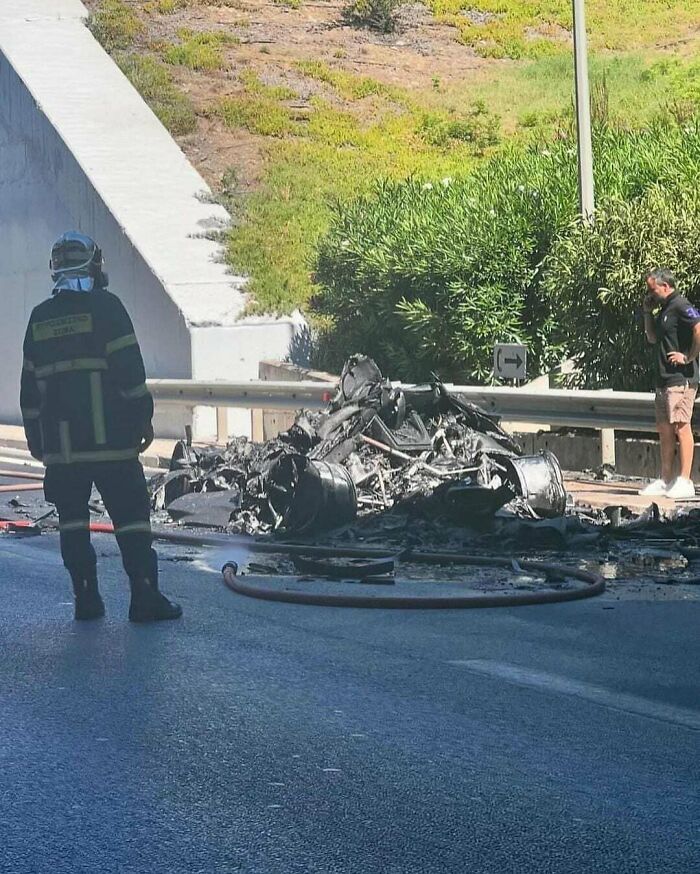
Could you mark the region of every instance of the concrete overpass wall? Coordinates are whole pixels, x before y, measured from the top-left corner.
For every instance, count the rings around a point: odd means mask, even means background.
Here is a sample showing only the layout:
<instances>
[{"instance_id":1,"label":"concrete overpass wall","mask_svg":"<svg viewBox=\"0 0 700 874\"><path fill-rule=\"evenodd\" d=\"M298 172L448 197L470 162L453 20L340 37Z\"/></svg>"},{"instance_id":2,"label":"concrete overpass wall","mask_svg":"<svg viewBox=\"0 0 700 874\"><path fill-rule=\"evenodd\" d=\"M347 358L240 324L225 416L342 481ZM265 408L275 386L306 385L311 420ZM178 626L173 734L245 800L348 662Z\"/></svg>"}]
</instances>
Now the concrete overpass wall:
<instances>
[{"instance_id":1,"label":"concrete overpass wall","mask_svg":"<svg viewBox=\"0 0 700 874\"><path fill-rule=\"evenodd\" d=\"M240 319L245 305L244 279L227 274L218 245L203 236L228 221L225 209L207 202L208 187L143 101L85 27L86 10L79 0L0 0L0 339L5 370L0 385L0 420L7 423L19 421L18 385L24 327L32 307L49 294L48 255L52 241L66 229L78 229L96 238L103 247L112 290L122 298L133 317L150 377L193 378L208 380L256 378L260 359L286 355L301 324L299 319ZM160 410L159 431L164 436L180 435L187 418L181 410ZM200 410L194 418L195 431L202 437L215 432L215 412ZM241 411L230 412L230 433L250 433L250 416Z\"/></svg>"}]
</instances>

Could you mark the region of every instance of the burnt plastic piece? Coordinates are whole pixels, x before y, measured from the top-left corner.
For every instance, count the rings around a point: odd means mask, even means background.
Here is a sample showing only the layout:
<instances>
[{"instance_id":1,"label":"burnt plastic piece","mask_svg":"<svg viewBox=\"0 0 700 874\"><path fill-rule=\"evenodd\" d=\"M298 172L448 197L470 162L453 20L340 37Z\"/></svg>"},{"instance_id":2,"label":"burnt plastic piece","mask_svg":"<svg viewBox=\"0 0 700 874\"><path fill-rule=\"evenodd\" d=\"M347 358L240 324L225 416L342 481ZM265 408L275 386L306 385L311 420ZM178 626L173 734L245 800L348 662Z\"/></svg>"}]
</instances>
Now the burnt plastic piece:
<instances>
[{"instance_id":1,"label":"burnt plastic piece","mask_svg":"<svg viewBox=\"0 0 700 874\"><path fill-rule=\"evenodd\" d=\"M360 411L360 407L355 404L348 404L336 412L328 416L324 421L320 423L317 429L317 434L321 441L328 440L340 425L344 422L356 416Z\"/></svg>"},{"instance_id":2,"label":"burnt plastic piece","mask_svg":"<svg viewBox=\"0 0 700 874\"><path fill-rule=\"evenodd\" d=\"M515 440L501 428L499 417L488 414L476 405L462 399L458 394L451 392L441 383L437 383L437 387L440 391L441 395L439 406L439 412L445 412L452 410L460 413L466 424L491 442L495 451L500 445L500 450L518 456L522 454L522 450Z\"/></svg>"},{"instance_id":3,"label":"burnt plastic piece","mask_svg":"<svg viewBox=\"0 0 700 874\"><path fill-rule=\"evenodd\" d=\"M395 559L391 558L368 561L364 559L352 559L343 563L338 563L310 558L295 554L293 561L296 568L301 572L336 579L352 579L363 580L371 577L382 576L395 573Z\"/></svg>"},{"instance_id":4,"label":"burnt plastic piece","mask_svg":"<svg viewBox=\"0 0 700 874\"><path fill-rule=\"evenodd\" d=\"M392 429L397 429L401 427L407 414L407 407L405 395L401 389L392 387L388 383L382 384L380 399L380 415L383 421Z\"/></svg>"},{"instance_id":5,"label":"burnt plastic piece","mask_svg":"<svg viewBox=\"0 0 700 874\"><path fill-rule=\"evenodd\" d=\"M194 467L198 464L199 458L197 451L183 440L176 442L171 458L170 465L170 471L180 470Z\"/></svg>"},{"instance_id":6,"label":"burnt plastic piece","mask_svg":"<svg viewBox=\"0 0 700 874\"><path fill-rule=\"evenodd\" d=\"M380 442L400 451L407 452L423 452L432 449L432 440L420 417L413 411L406 417L401 426L395 429L388 427L382 419L376 416L370 421L369 435Z\"/></svg>"},{"instance_id":7,"label":"burnt plastic piece","mask_svg":"<svg viewBox=\"0 0 700 874\"><path fill-rule=\"evenodd\" d=\"M511 485L503 484L495 488L479 484L474 484L468 481L460 481L446 489L445 500L448 508L462 519L468 522L470 518L493 516L500 508L513 499L514 495Z\"/></svg>"},{"instance_id":8,"label":"burnt plastic piece","mask_svg":"<svg viewBox=\"0 0 700 874\"><path fill-rule=\"evenodd\" d=\"M289 428L287 432L279 436L283 441L293 447L294 451L304 454L308 453L318 441L318 436L314 427L306 414L303 412L297 416L293 425Z\"/></svg>"},{"instance_id":9,"label":"burnt plastic piece","mask_svg":"<svg viewBox=\"0 0 700 874\"><path fill-rule=\"evenodd\" d=\"M192 481L195 477L195 470L199 465L199 455L186 440L179 440L174 447L169 467L169 472L165 477L162 484L164 488L164 502L166 507L176 500L192 491Z\"/></svg>"},{"instance_id":10,"label":"burnt plastic piece","mask_svg":"<svg viewBox=\"0 0 700 874\"><path fill-rule=\"evenodd\" d=\"M544 518L562 516L566 508L566 493L561 468L555 455L547 449L536 455L509 458L503 457L502 462L506 469L506 475L512 482L518 495L522 496L537 516Z\"/></svg>"},{"instance_id":11,"label":"burnt plastic piece","mask_svg":"<svg viewBox=\"0 0 700 874\"><path fill-rule=\"evenodd\" d=\"M403 387L402 391L406 402L407 407L411 408L421 416L428 418L432 418L438 413L441 394L441 389L440 385L433 383Z\"/></svg>"},{"instance_id":12,"label":"burnt plastic piece","mask_svg":"<svg viewBox=\"0 0 700 874\"><path fill-rule=\"evenodd\" d=\"M566 547L568 536L566 519L562 517L521 521L517 537L525 545L532 547L551 548L560 550Z\"/></svg>"},{"instance_id":13,"label":"burnt plastic piece","mask_svg":"<svg viewBox=\"0 0 700 874\"><path fill-rule=\"evenodd\" d=\"M357 443L356 438L350 437L334 447L323 459L326 463L339 464L343 462L354 452L357 447Z\"/></svg>"},{"instance_id":14,"label":"burnt plastic piece","mask_svg":"<svg viewBox=\"0 0 700 874\"><path fill-rule=\"evenodd\" d=\"M383 380L381 372L376 364L371 358L361 355L354 355L349 358L342 371L339 384L338 394L333 401L333 405L337 408L350 401L361 402L373 395L380 393L380 386Z\"/></svg>"},{"instance_id":15,"label":"burnt plastic piece","mask_svg":"<svg viewBox=\"0 0 700 874\"><path fill-rule=\"evenodd\" d=\"M167 508L168 512L173 519L187 525L226 529L233 513L241 507L241 492L236 486L224 491L191 493L183 495L170 503Z\"/></svg>"},{"instance_id":16,"label":"burnt plastic piece","mask_svg":"<svg viewBox=\"0 0 700 874\"><path fill-rule=\"evenodd\" d=\"M164 504L166 507L175 500L176 500L192 491L192 480L194 473L192 469L188 468L184 468L179 470L172 470L165 474L160 484L164 491Z\"/></svg>"}]
</instances>

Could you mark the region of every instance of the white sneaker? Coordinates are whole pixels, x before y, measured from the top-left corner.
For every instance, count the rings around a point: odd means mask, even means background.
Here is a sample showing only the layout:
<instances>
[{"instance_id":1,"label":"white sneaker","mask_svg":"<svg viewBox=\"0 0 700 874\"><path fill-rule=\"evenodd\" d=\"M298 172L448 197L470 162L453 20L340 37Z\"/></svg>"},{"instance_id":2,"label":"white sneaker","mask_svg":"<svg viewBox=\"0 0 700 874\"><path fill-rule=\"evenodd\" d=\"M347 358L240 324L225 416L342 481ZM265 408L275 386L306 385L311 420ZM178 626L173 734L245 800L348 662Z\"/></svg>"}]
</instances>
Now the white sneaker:
<instances>
[{"instance_id":1,"label":"white sneaker","mask_svg":"<svg viewBox=\"0 0 700 874\"><path fill-rule=\"evenodd\" d=\"M637 493L644 496L666 496L671 485L664 480L659 478L652 482L644 488Z\"/></svg>"},{"instance_id":2,"label":"white sneaker","mask_svg":"<svg viewBox=\"0 0 700 874\"><path fill-rule=\"evenodd\" d=\"M695 488L693 482L689 479L677 477L666 492L666 497L676 500L695 498Z\"/></svg>"}]
</instances>

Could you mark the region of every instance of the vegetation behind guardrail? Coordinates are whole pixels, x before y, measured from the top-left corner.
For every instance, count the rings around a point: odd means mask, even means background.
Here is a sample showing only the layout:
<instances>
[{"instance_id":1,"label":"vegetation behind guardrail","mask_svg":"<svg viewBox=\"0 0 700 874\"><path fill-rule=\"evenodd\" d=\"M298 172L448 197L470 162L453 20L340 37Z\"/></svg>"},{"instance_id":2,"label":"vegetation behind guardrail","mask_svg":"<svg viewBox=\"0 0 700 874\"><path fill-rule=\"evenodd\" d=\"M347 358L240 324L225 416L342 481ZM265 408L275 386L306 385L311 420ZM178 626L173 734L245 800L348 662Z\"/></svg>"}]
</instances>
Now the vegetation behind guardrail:
<instances>
[{"instance_id":1,"label":"vegetation behind guardrail","mask_svg":"<svg viewBox=\"0 0 700 874\"><path fill-rule=\"evenodd\" d=\"M642 293L644 271L661 264L676 270L683 292L696 302L700 296L700 214L697 191L697 169L700 164L700 123L661 123L639 132L600 126L595 135L596 188L600 210L596 229L584 228L576 217L578 209L575 142L569 136L552 144L509 149L486 162L469 177L432 184L416 181L383 183L372 193L336 210L333 226L321 245L316 274L323 290L316 300L319 312L332 319L333 327L325 336L321 366L334 370L348 354L360 350L376 359L381 368L399 379L423 379L434 369L444 378L468 383L488 377L495 341L522 341L530 347L531 377L547 369L565 353L573 356L582 370L584 385L634 389L650 388L652 358L644 346L641 326L636 317Z\"/></svg>"}]
</instances>

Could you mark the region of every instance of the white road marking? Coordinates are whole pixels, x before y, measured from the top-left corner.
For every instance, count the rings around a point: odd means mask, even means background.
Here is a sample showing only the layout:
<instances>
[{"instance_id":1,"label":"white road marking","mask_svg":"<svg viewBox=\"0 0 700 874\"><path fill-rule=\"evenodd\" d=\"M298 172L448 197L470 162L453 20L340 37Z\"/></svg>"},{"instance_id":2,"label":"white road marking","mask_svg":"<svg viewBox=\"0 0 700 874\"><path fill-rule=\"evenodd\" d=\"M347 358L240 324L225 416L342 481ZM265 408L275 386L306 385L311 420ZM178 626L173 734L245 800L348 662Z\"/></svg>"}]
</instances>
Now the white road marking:
<instances>
[{"instance_id":1,"label":"white road marking","mask_svg":"<svg viewBox=\"0 0 700 874\"><path fill-rule=\"evenodd\" d=\"M28 468L35 469L42 472L46 469L41 462L37 461L30 457L0 455L0 464L5 465L13 465Z\"/></svg>"},{"instance_id":2,"label":"white road marking","mask_svg":"<svg viewBox=\"0 0 700 874\"><path fill-rule=\"evenodd\" d=\"M502 679L513 684L537 689L546 692L568 695L586 700L604 707L674 724L700 732L700 711L671 705L634 695L615 691L607 688L570 679L559 675L551 674L496 661L476 659L452 660L447 663L453 666L463 667L473 672Z\"/></svg>"}]
</instances>

